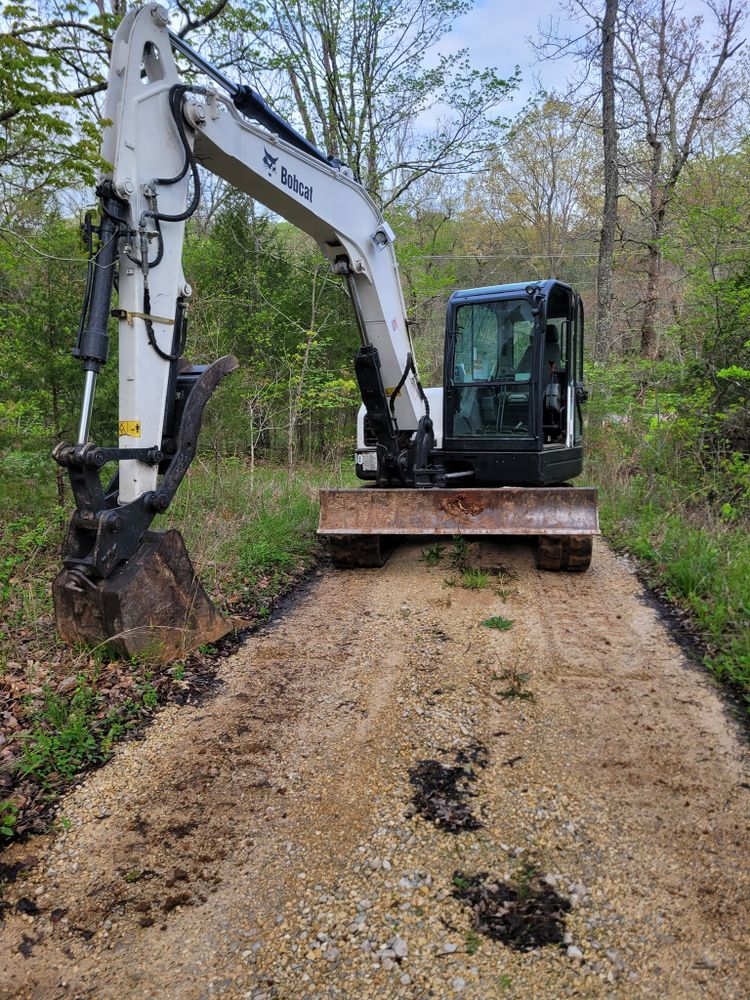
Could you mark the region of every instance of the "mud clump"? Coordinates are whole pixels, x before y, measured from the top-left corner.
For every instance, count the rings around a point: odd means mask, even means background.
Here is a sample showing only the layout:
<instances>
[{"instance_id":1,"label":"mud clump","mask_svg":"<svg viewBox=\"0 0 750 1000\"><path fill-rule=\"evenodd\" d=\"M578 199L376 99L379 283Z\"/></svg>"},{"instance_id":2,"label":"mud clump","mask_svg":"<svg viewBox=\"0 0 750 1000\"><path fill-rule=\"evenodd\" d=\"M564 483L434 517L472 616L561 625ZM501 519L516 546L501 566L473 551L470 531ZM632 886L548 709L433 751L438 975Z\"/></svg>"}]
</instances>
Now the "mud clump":
<instances>
[{"instance_id":1,"label":"mud clump","mask_svg":"<svg viewBox=\"0 0 750 1000\"><path fill-rule=\"evenodd\" d=\"M488 762L487 749L483 746L475 744L464 750L458 751L450 764L433 759L422 760L409 770L409 778L414 789L412 803L415 810L442 830L453 833L479 829L482 825L471 809L468 799L476 795L471 786L476 779L475 764L482 769Z\"/></svg>"},{"instance_id":2,"label":"mud clump","mask_svg":"<svg viewBox=\"0 0 750 1000\"><path fill-rule=\"evenodd\" d=\"M444 511L459 521L480 514L484 509L484 504L479 500L469 494L460 494L454 497L448 497L441 502L441 506Z\"/></svg>"},{"instance_id":3,"label":"mud clump","mask_svg":"<svg viewBox=\"0 0 750 1000\"><path fill-rule=\"evenodd\" d=\"M524 867L519 876L513 881L502 881L491 878L487 872L470 875L456 870L453 879L453 896L463 902L473 912L473 926L476 931L519 951L528 951L550 944L561 946L563 942L565 914L572 908L570 902L555 891L533 867Z\"/></svg>"}]
</instances>

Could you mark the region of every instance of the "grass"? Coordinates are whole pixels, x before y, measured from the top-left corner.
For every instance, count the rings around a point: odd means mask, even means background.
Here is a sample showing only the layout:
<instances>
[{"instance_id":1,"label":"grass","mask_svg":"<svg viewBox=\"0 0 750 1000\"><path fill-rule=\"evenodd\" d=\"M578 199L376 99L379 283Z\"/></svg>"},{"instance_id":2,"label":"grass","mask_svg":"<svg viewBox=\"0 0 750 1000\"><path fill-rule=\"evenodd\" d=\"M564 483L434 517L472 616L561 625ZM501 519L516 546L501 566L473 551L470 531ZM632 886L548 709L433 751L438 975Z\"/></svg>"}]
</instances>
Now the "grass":
<instances>
[{"instance_id":1,"label":"grass","mask_svg":"<svg viewBox=\"0 0 750 1000\"><path fill-rule=\"evenodd\" d=\"M667 437L670 427L645 433L638 421L638 411L634 411L632 424L605 427L594 421L589 434L588 480L599 488L600 514L603 533L614 546L635 556L649 583L669 601L686 612L707 647L703 663L718 680L729 685L744 700L750 712L750 534L747 523L725 518L724 490L718 479L712 486L709 473L701 469L692 474L690 488L680 475L677 461L685 458L669 454Z\"/></svg>"},{"instance_id":2,"label":"grass","mask_svg":"<svg viewBox=\"0 0 750 1000\"><path fill-rule=\"evenodd\" d=\"M468 955L473 956L479 951L482 941L481 936L471 929L465 936L465 948Z\"/></svg>"},{"instance_id":3,"label":"grass","mask_svg":"<svg viewBox=\"0 0 750 1000\"><path fill-rule=\"evenodd\" d=\"M515 622L500 615L496 615L482 621L483 625L489 628L504 631L510 630Z\"/></svg>"},{"instance_id":4,"label":"grass","mask_svg":"<svg viewBox=\"0 0 750 1000\"><path fill-rule=\"evenodd\" d=\"M471 568L465 570L462 574L461 579L461 583L464 588L472 590L478 590L485 589L488 585L490 581L490 573L476 568Z\"/></svg>"}]
</instances>

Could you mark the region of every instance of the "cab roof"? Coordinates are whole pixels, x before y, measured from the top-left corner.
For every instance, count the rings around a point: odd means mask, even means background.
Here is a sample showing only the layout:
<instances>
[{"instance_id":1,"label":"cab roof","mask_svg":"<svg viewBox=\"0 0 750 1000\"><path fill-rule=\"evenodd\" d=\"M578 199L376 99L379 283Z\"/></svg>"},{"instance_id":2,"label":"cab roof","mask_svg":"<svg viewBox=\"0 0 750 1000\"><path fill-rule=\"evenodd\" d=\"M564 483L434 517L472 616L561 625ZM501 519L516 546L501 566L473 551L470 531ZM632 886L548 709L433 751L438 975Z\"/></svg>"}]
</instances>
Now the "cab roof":
<instances>
[{"instance_id":1,"label":"cab roof","mask_svg":"<svg viewBox=\"0 0 750 1000\"><path fill-rule=\"evenodd\" d=\"M564 282L557 279L548 279L543 281L534 280L530 281L487 286L469 289L457 290L449 297L449 304L473 300L501 298L522 292L531 287L542 290L545 296L549 294L553 287L558 286L570 290L571 286Z\"/></svg>"}]
</instances>

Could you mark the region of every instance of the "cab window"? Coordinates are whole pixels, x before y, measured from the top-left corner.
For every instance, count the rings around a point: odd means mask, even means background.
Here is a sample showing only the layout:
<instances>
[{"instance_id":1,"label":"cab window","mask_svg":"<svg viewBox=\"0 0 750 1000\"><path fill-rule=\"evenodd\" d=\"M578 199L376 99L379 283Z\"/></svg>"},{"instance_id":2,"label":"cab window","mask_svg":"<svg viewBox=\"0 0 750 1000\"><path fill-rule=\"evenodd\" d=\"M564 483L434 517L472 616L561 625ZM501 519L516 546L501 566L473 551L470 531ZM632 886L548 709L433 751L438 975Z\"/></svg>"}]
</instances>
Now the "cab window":
<instances>
[{"instance_id":1,"label":"cab window","mask_svg":"<svg viewBox=\"0 0 750 1000\"><path fill-rule=\"evenodd\" d=\"M530 303L524 299L507 299L494 302L473 303L459 306L456 312L456 341L453 371L453 383L477 383L504 380L526 381L531 378L533 355L533 332L534 324Z\"/></svg>"}]
</instances>

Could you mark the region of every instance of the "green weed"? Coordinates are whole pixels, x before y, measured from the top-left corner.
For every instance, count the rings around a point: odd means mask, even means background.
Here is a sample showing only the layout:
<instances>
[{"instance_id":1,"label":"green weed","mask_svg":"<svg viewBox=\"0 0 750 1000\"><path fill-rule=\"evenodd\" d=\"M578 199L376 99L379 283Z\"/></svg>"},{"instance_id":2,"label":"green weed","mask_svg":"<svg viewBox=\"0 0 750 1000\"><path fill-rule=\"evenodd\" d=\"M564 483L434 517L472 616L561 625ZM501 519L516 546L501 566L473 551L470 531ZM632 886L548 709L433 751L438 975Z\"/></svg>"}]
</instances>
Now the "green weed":
<instances>
[{"instance_id":1,"label":"green weed","mask_svg":"<svg viewBox=\"0 0 750 1000\"><path fill-rule=\"evenodd\" d=\"M535 890L535 884L538 879L540 874L539 869L536 863L529 859L521 859L518 863L514 879L516 886L518 901L524 901L529 899Z\"/></svg>"},{"instance_id":2,"label":"green weed","mask_svg":"<svg viewBox=\"0 0 750 1000\"><path fill-rule=\"evenodd\" d=\"M501 673L500 680L507 681L507 686L503 689L497 692L498 696L507 699L513 699L529 701L535 701L535 695L529 690L525 686L529 679L530 675L520 671L515 667L511 667Z\"/></svg>"},{"instance_id":3,"label":"green weed","mask_svg":"<svg viewBox=\"0 0 750 1000\"><path fill-rule=\"evenodd\" d=\"M0 836L9 838L13 836L18 816L18 807L10 800L0 801Z\"/></svg>"},{"instance_id":4,"label":"green weed","mask_svg":"<svg viewBox=\"0 0 750 1000\"><path fill-rule=\"evenodd\" d=\"M475 955L478 951L482 942L481 938L475 931L471 930L465 935L465 946L467 954L471 956Z\"/></svg>"},{"instance_id":5,"label":"green weed","mask_svg":"<svg viewBox=\"0 0 750 1000\"><path fill-rule=\"evenodd\" d=\"M439 564L443 558L444 547L440 542L436 542L422 551L421 558L427 565L433 566Z\"/></svg>"},{"instance_id":6,"label":"green weed","mask_svg":"<svg viewBox=\"0 0 750 1000\"><path fill-rule=\"evenodd\" d=\"M31 730L23 739L21 757L16 770L23 776L32 778L45 787L55 784L61 779L69 780L79 771L102 757L98 742L92 728L96 705L96 694L85 680L80 680L72 697L68 700L46 689L42 708L33 715Z\"/></svg>"},{"instance_id":7,"label":"green weed","mask_svg":"<svg viewBox=\"0 0 750 1000\"><path fill-rule=\"evenodd\" d=\"M143 688L141 694L141 698L144 706L149 709L154 709L158 703L158 691L148 682Z\"/></svg>"},{"instance_id":8,"label":"green weed","mask_svg":"<svg viewBox=\"0 0 750 1000\"><path fill-rule=\"evenodd\" d=\"M502 631L506 631L512 628L514 621L503 617L504 616L496 615L482 621L483 625L489 628L496 629Z\"/></svg>"},{"instance_id":9,"label":"green weed","mask_svg":"<svg viewBox=\"0 0 750 1000\"><path fill-rule=\"evenodd\" d=\"M464 588L472 590L478 590L485 589L488 585L490 581L490 574L476 568L471 568L464 571L461 578L461 583Z\"/></svg>"},{"instance_id":10,"label":"green weed","mask_svg":"<svg viewBox=\"0 0 750 1000\"><path fill-rule=\"evenodd\" d=\"M449 554L448 559L449 565L453 568L463 573L469 568L469 546L466 540L463 536L454 536L452 539L452 549Z\"/></svg>"}]
</instances>

